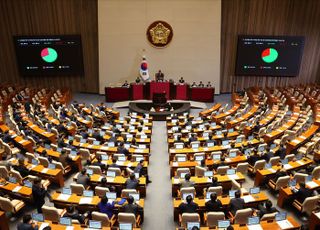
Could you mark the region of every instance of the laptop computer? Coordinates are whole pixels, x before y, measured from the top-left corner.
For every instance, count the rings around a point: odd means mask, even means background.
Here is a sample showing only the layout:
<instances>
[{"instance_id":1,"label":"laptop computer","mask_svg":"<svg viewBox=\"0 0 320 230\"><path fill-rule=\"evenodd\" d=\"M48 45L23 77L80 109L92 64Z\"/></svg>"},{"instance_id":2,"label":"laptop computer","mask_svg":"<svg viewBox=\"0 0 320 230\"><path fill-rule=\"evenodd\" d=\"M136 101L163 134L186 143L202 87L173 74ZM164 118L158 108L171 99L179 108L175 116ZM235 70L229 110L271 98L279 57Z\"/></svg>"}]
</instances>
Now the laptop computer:
<instances>
[{"instance_id":1,"label":"laptop computer","mask_svg":"<svg viewBox=\"0 0 320 230\"><path fill-rule=\"evenodd\" d=\"M290 180L288 184L289 184L289 187L295 187L297 183L296 180L292 179L294 180Z\"/></svg>"},{"instance_id":2,"label":"laptop computer","mask_svg":"<svg viewBox=\"0 0 320 230\"><path fill-rule=\"evenodd\" d=\"M252 194L256 194L260 193L260 188L258 187L252 187L254 188L250 188L249 193Z\"/></svg>"},{"instance_id":3,"label":"laptop computer","mask_svg":"<svg viewBox=\"0 0 320 230\"><path fill-rule=\"evenodd\" d=\"M8 180L10 183L15 183L13 184L17 183L17 179L14 177L9 177Z\"/></svg>"},{"instance_id":4,"label":"laptop computer","mask_svg":"<svg viewBox=\"0 0 320 230\"><path fill-rule=\"evenodd\" d=\"M272 164L271 163L267 163L265 166L266 169L268 169L272 168Z\"/></svg>"},{"instance_id":5,"label":"laptop computer","mask_svg":"<svg viewBox=\"0 0 320 230\"><path fill-rule=\"evenodd\" d=\"M101 221L99 221L89 220L89 228L97 229L101 229L102 228L102 224Z\"/></svg>"},{"instance_id":6,"label":"laptop computer","mask_svg":"<svg viewBox=\"0 0 320 230\"><path fill-rule=\"evenodd\" d=\"M93 141L93 145L100 145L100 141Z\"/></svg>"},{"instance_id":7,"label":"laptop computer","mask_svg":"<svg viewBox=\"0 0 320 230\"><path fill-rule=\"evenodd\" d=\"M198 227L199 230L200 228L200 222L187 222L187 230L192 230L193 227Z\"/></svg>"},{"instance_id":8,"label":"laptop computer","mask_svg":"<svg viewBox=\"0 0 320 230\"><path fill-rule=\"evenodd\" d=\"M225 146L229 145L229 140L224 140L223 142L222 140L222 145Z\"/></svg>"},{"instance_id":9,"label":"laptop computer","mask_svg":"<svg viewBox=\"0 0 320 230\"><path fill-rule=\"evenodd\" d=\"M31 161L32 165L38 165L39 164L37 160L36 159L32 159L32 163Z\"/></svg>"},{"instance_id":10,"label":"laptop computer","mask_svg":"<svg viewBox=\"0 0 320 230\"><path fill-rule=\"evenodd\" d=\"M31 188L32 188L33 185L32 182L28 181L30 180L25 180L24 182L24 186Z\"/></svg>"},{"instance_id":11,"label":"laptop computer","mask_svg":"<svg viewBox=\"0 0 320 230\"><path fill-rule=\"evenodd\" d=\"M91 190L84 190L83 192L83 196L88 197L93 197L94 196L94 192Z\"/></svg>"},{"instance_id":12,"label":"laptop computer","mask_svg":"<svg viewBox=\"0 0 320 230\"><path fill-rule=\"evenodd\" d=\"M213 156L213 160L220 160L221 159L221 155L215 154Z\"/></svg>"},{"instance_id":13,"label":"laptop computer","mask_svg":"<svg viewBox=\"0 0 320 230\"><path fill-rule=\"evenodd\" d=\"M229 227L230 225L230 220L218 220L218 228L221 229L225 229Z\"/></svg>"},{"instance_id":14,"label":"laptop computer","mask_svg":"<svg viewBox=\"0 0 320 230\"><path fill-rule=\"evenodd\" d=\"M207 145L207 147L213 147L215 145L214 142L208 142Z\"/></svg>"},{"instance_id":15,"label":"laptop computer","mask_svg":"<svg viewBox=\"0 0 320 230\"><path fill-rule=\"evenodd\" d=\"M194 149L198 149L199 148L199 144L198 143L194 143L190 146Z\"/></svg>"},{"instance_id":16,"label":"laptop computer","mask_svg":"<svg viewBox=\"0 0 320 230\"><path fill-rule=\"evenodd\" d=\"M115 143L113 142L108 142L108 147L115 147Z\"/></svg>"},{"instance_id":17,"label":"laptop computer","mask_svg":"<svg viewBox=\"0 0 320 230\"><path fill-rule=\"evenodd\" d=\"M229 158L235 158L237 156L237 152L230 152L229 154Z\"/></svg>"},{"instance_id":18,"label":"laptop computer","mask_svg":"<svg viewBox=\"0 0 320 230\"><path fill-rule=\"evenodd\" d=\"M177 162L185 162L186 161L186 157L184 156L180 156L178 157L177 158Z\"/></svg>"},{"instance_id":19,"label":"laptop computer","mask_svg":"<svg viewBox=\"0 0 320 230\"><path fill-rule=\"evenodd\" d=\"M38 222L43 222L44 221L44 217L43 214L39 213L33 213L32 215L32 219Z\"/></svg>"},{"instance_id":20,"label":"laptop computer","mask_svg":"<svg viewBox=\"0 0 320 230\"><path fill-rule=\"evenodd\" d=\"M72 219L68 217L60 217L59 224L67 226L71 226L72 224Z\"/></svg>"},{"instance_id":21,"label":"laptop computer","mask_svg":"<svg viewBox=\"0 0 320 230\"><path fill-rule=\"evenodd\" d=\"M287 213L285 212L278 212L275 216L276 221L282 221L287 219Z\"/></svg>"},{"instance_id":22,"label":"laptop computer","mask_svg":"<svg viewBox=\"0 0 320 230\"><path fill-rule=\"evenodd\" d=\"M229 196L230 198L234 198L235 196L235 194L237 190L229 190Z\"/></svg>"},{"instance_id":23,"label":"laptop computer","mask_svg":"<svg viewBox=\"0 0 320 230\"><path fill-rule=\"evenodd\" d=\"M213 175L213 171L206 171L205 173L204 171L204 176L207 177L212 177Z\"/></svg>"},{"instance_id":24,"label":"laptop computer","mask_svg":"<svg viewBox=\"0 0 320 230\"><path fill-rule=\"evenodd\" d=\"M116 172L112 171L107 171L107 177L116 177Z\"/></svg>"},{"instance_id":25,"label":"laptop computer","mask_svg":"<svg viewBox=\"0 0 320 230\"><path fill-rule=\"evenodd\" d=\"M313 178L313 176L312 175L308 175L305 179L306 184L307 182L311 182Z\"/></svg>"},{"instance_id":26,"label":"laptop computer","mask_svg":"<svg viewBox=\"0 0 320 230\"><path fill-rule=\"evenodd\" d=\"M54 164L49 163L48 168L51 169L56 169L56 165Z\"/></svg>"},{"instance_id":27,"label":"laptop computer","mask_svg":"<svg viewBox=\"0 0 320 230\"><path fill-rule=\"evenodd\" d=\"M73 194L72 193L71 188L64 187L62 190L62 194L69 195Z\"/></svg>"},{"instance_id":28,"label":"laptop computer","mask_svg":"<svg viewBox=\"0 0 320 230\"><path fill-rule=\"evenodd\" d=\"M236 170L234 169L228 169L227 171L227 175L232 175L236 174Z\"/></svg>"},{"instance_id":29,"label":"laptop computer","mask_svg":"<svg viewBox=\"0 0 320 230\"><path fill-rule=\"evenodd\" d=\"M108 155L104 154L102 155L100 155L102 160L106 161L107 159L108 161Z\"/></svg>"},{"instance_id":30,"label":"laptop computer","mask_svg":"<svg viewBox=\"0 0 320 230\"><path fill-rule=\"evenodd\" d=\"M119 156L118 159L118 161L126 161L126 157L124 156Z\"/></svg>"},{"instance_id":31,"label":"laptop computer","mask_svg":"<svg viewBox=\"0 0 320 230\"><path fill-rule=\"evenodd\" d=\"M91 169L87 169L86 171L88 175L93 175L93 170Z\"/></svg>"},{"instance_id":32,"label":"laptop computer","mask_svg":"<svg viewBox=\"0 0 320 230\"><path fill-rule=\"evenodd\" d=\"M119 230L132 230L132 224L130 223L119 223Z\"/></svg>"},{"instance_id":33,"label":"laptop computer","mask_svg":"<svg viewBox=\"0 0 320 230\"><path fill-rule=\"evenodd\" d=\"M202 161L204 158L204 156L200 156L202 155L199 156L195 156L195 160L198 161Z\"/></svg>"},{"instance_id":34,"label":"laptop computer","mask_svg":"<svg viewBox=\"0 0 320 230\"><path fill-rule=\"evenodd\" d=\"M234 131L234 129L232 128L228 130L228 133L233 133Z\"/></svg>"},{"instance_id":35,"label":"laptop computer","mask_svg":"<svg viewBox=\"0 0 320 230\"><path fill-rule=\"evenodd\" d=\"M256 225L260 224L260 220L258 216L251 216L253 217L249 217L248 220L248 225Z\"/></svg>"}]
</instances>

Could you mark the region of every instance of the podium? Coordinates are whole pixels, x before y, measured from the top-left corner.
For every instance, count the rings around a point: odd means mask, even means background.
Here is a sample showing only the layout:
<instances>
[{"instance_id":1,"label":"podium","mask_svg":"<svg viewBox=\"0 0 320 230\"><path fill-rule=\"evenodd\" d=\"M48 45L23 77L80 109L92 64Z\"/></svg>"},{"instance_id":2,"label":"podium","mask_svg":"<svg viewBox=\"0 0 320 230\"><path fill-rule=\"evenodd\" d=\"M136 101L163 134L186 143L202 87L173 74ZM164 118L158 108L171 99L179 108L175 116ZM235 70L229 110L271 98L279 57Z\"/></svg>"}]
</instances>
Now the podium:
<instances>
[{"instance_id":1,"label":"podium","mask_svg":"<svg viewBox=\"0 0 320 230\"><path fill-rule=\"evenodd\" d=\"M157 82L154 81L150 82L150 92L149 99L153 100L153 94L156 93L165 93L165 98L168 100L170 96L170 83L168 82Z\"/></svg>"},{"instance_id":2,"label":"podium","mask_svg":"<svg viewBox=\"0 0 320 230\"><path fill-rule=\"evenodd\" d=\"M140 100L144 99L144 86L143 84L139 84L133 83L131 86L131 99L134 100Z\"/></svg>"},{"instance_id":3,"label":"podium","mask_svg":"<svg viewBox=\"0 0 320 230\"><path fill-rule=\"evenodd\" d=\"M188 89L188 85L186 84L177 84L176 87L176 92L175 99L178 100L186 100L188 99L188 95L187 91Z\"/></svg>"}]
</instances>

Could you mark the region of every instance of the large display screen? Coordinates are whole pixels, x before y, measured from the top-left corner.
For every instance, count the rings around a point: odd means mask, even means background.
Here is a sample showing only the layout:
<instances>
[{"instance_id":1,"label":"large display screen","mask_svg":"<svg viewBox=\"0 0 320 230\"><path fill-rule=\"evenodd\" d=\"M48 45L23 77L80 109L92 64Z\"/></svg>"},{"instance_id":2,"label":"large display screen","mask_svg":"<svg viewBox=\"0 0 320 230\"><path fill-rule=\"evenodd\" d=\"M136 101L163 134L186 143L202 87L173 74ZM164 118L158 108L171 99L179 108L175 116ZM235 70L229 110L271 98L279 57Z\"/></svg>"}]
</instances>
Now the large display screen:
<instances>
[{"instance_id":1,"label":"large display screen","mask_svg":"<svg viewBox=\"0 0 320 230\"><path fill-rule=\"evenodd\" d=\"M19 70L22 75L59 75L63 74L74 75L83 75L83 62L81 38L81 35L55 35L53 36L14 36L14 40Z\"/></svg>"},{"instance_id":2,"label":"large display screen","mask_svg":"<svg viewBox=\"0 0 320 230\"><path fill-rule=\"evenodd\" d=\"M235 74L238 75L283 76L296 76L299 74L300 66L304 45L304 37L298 36L239 36L238 39L237 58Z\"/></svg>"}]
</instances>

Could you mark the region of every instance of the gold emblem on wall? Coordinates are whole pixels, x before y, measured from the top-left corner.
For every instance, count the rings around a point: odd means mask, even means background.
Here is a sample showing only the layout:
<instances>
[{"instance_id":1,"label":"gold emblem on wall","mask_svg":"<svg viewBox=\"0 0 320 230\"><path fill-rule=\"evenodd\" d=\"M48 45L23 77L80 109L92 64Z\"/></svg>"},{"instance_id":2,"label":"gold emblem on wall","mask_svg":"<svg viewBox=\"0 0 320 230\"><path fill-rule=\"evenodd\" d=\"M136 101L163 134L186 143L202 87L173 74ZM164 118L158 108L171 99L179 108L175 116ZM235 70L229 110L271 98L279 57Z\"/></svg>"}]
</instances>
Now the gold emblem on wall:
<instances>
[{"instance_id":1,"label":"gold emblem on wall","mask_svg":"<svg viewBox=\"0 0 320 230\"><path fill-rule=\"evenodd\" d=\"M173 32L172 28L167 22L163 21L155 21L148 27L147 32L147 38L150 43L154 46L158 48L162 48L168 45L171 41L173 36Z\"/></svg>"}]
</instances>

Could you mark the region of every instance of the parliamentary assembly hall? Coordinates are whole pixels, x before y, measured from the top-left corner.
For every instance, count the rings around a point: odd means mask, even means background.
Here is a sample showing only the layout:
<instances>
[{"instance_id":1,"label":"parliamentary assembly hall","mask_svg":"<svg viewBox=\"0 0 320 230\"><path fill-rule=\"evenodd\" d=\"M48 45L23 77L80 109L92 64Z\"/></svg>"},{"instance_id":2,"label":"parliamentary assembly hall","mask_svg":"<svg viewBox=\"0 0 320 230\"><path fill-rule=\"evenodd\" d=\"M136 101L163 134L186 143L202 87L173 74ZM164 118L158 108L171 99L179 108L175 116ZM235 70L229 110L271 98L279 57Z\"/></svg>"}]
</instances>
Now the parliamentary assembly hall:
<instances>
[{"instance_id":1,"label":"parliamentary assembly hall","mask_svg":"<svg viewBox=\"0 0 320 230\"><path fill-rule=\"evenodd\" d=\"M243 230L320 230L320 0L0 0L0 230Z\"/></svg>"}]
</instances>

